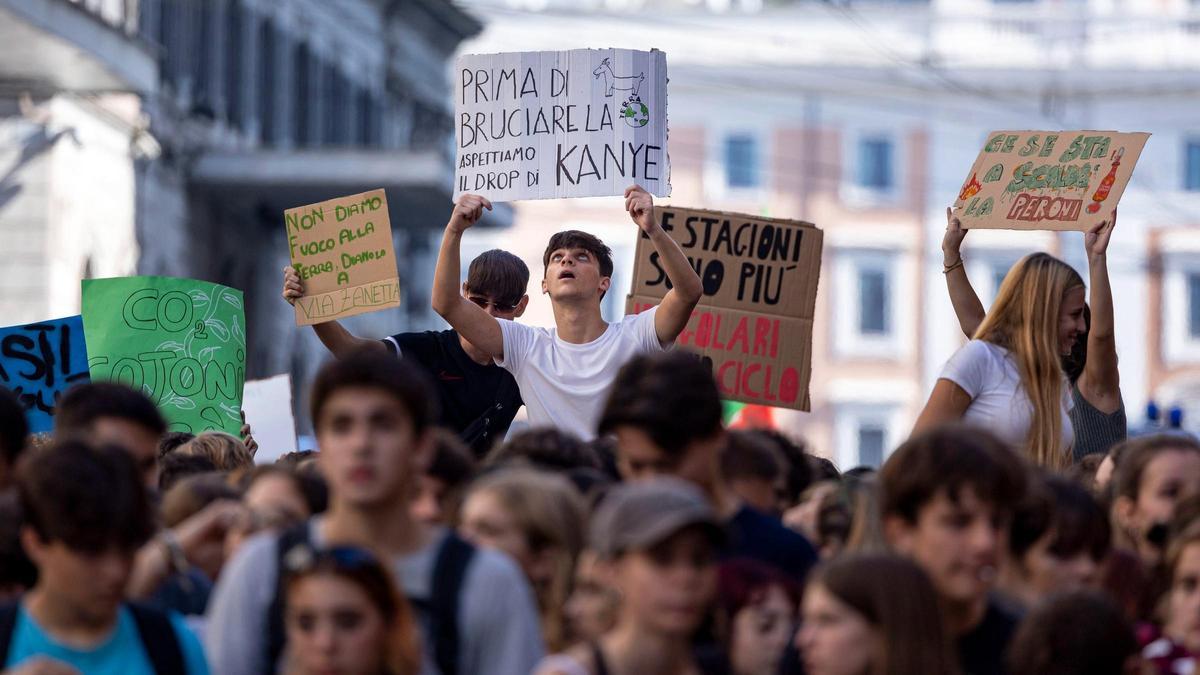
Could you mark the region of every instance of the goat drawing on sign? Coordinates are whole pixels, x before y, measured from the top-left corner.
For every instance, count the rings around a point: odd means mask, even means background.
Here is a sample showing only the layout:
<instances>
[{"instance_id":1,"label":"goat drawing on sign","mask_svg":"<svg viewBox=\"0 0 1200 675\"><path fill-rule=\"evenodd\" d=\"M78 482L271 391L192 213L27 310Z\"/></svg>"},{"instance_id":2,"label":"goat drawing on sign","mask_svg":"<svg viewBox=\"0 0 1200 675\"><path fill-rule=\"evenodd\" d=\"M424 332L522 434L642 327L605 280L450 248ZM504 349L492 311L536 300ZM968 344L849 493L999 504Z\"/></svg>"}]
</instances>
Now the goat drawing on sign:
<instances>
[{"instance_id":1,"label":"goat drawing on sign","mask_svg":"<svg viewBox=\"0 0 1200 675\"><path fill-rule=\"evenodd\" d=\"M616 76L612 68L610 58L604 58L593 72L595 78L605 77L605 97L612 97L615 91L631 91L631 98L638 99L640 89L645 79L644 72L634 76Z\"/></svg>"}]
</instances>

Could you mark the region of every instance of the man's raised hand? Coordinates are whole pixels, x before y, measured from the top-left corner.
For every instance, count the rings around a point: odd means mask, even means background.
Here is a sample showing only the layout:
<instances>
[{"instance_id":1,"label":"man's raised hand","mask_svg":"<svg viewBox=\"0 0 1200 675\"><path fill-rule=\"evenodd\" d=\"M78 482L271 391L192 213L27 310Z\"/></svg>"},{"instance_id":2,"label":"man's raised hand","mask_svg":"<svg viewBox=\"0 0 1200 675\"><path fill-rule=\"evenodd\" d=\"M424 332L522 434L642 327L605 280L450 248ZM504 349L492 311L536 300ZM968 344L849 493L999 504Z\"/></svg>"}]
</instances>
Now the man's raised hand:
<instances>
[{"instance_id":1,"label":"man's raised hand","mask_svg":"<svg viewBox=\"0 0 1200 675\"><path fill-rule=\"evenodd\" d=\"M631 218L645 234L650 234L659 226L654 216L653 197L639 185L634 185L627 188L625 192L625 207Z\"/></svg>"},{"instance_id":2,"label":"man's raised hand","mask_svg":"<svg viewBox=\"0 0 1200 675\"><path fill-rule=\"evenodd\" d=\"M493 207L491 202L482 196L471 194L465 194L460 197L453 210L448 227L459 233L464 232L476 223L482 216L485 208L490 211Z\"/></svg>"},{"instance_id":3,"label":"man's raised hand","mask_svg":"<svg viewBox=\"0 0 1200 675\"><path fill-rule=\"evenodd\" d=\"M290 304L294 305L295 301L303 295L303 285L299 273L291 266L284 267L284 284L282 293L282 297Z\"/></svg>"}]
</instances>

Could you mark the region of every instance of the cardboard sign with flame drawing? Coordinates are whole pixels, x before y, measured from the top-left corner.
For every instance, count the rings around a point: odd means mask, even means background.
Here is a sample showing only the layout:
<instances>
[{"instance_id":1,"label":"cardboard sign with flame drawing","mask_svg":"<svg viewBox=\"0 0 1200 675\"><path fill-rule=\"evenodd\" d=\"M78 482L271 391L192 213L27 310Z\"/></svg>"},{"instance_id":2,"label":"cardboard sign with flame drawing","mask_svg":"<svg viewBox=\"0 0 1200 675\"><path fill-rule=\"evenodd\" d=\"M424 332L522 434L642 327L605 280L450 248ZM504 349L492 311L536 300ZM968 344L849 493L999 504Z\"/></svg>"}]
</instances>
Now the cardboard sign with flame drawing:
<instances>
[{"instance_id":1,"label":"cardboard sign with flame drawing","mask_svg":"<svg viewBox=\"0 0 1200 675\"><path fill-rule=\"evenodd\" d=\"M1108 131L998 131L991 133L964 182L953 209L966 229L1074 230L1085 231L1111 216L1131 177L1137 160L1149 137L1149 133L1124 133Z\"/></svg>"}]
</instances>

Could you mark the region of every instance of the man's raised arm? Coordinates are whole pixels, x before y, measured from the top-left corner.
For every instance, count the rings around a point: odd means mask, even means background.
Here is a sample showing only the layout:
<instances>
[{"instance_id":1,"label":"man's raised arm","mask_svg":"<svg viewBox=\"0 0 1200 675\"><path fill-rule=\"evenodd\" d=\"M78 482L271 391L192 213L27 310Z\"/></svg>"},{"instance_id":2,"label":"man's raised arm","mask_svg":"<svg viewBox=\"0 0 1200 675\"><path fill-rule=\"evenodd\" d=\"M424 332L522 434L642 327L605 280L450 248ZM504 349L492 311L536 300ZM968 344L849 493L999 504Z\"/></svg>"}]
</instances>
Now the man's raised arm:
<instances>
[{"instance_id":1,"label":"man's raised arm","mask_svg":"<svg viewBox=\"0 0 1200 675\"><path fill-rule=\"evenodd\" d=\"M492 203L481 196L464 194L455 206L445 230L436 267L432 295L432 307L440 315L465 339L494 358L503 358L503 337L498 320L460 294L461 257L460 248L462 234L481 218L484 209L492 210Z\"/></svg>"},{"instance_id":2,"label":"man's raised arm","mask_svg":"<svg viewBox=\"0 0 1200 675\"><path fill-rule=\"evenodd\" d=\"M663 229L654 215L652 196L640 186L634 185L625 190L626 209L633 220L650 239L659 255L660 260L672 287L666 294L657 310L655 318L655 329L661 344L673 343L686 326L694 309L702 296L702 283L679 246Z\"/></svg>"},{"instance_id":3,"label":"man's raised arm","mask_svg":"<svg viewBox=\"0 0 1200 675\"><path fill-rule=\"evenodd\" d=\"M336 358L342 358L358 349L370 349L384 352L387 348L382 341L356 337L335 320L311 325L313 330L324 345ZM289 266L284 268L284 285L282 296L288 303L293 305L303 294L303 283L299 274L296 270Z\"/></svg>"}]
</instances>

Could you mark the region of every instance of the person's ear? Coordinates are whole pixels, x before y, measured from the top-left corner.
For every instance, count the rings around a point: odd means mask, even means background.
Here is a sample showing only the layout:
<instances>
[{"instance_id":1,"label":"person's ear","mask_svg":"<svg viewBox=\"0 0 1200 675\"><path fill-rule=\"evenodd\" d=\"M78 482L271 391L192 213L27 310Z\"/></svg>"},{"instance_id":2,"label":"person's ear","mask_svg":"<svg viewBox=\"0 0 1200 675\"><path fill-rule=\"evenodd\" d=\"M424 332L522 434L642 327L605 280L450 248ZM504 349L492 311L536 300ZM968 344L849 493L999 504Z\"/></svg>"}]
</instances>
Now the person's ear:
<instances>
[{"instance_id":1,"label":"person's ear","mask_svg":"<svg viewBox=\"0 0 1200 675\"><path fill-rule=\"evenodd\" d=\"M470 292L468 286L466 282L461 285L461 293L464 298L469 296Z\"/></svg>"},{"instance_id":2,"label":"person's ear","mask_svg":"<svg viewBox=\"0 0 1200 675\"><path fill-rule=\"evenodd\" d=\"M611 277L602 277L600 281L599 287L601 291L606 292L608 291L611 285Z\"/></svg>"},{"instance_id":3,"label":"person's ear","mask_svg":"<svg viewBox=\"0 0 1200 675\"><path fill-rule=\"evenodd\" d=\"M1135 500L1127 496L1118 496L1113 503L1112 512L1118 526L1126 531L1135 532L1138 528L1138 523L1135 522L1137 518L1136 513L1136 504Z\"/></svg>"},{"instance_id":4,"label":"person's ear","mask_svg":"<svg viewBox=\"0 0 1200 675\"><path fill-rule=\"evenodd\" d=\"M21 545L29 559L39 568L42 566L47 545L32 527L28 526L22 526L20 532L20 539Z\"/></svg>"},{"instance_id":5,"label":"person's ear","mask_svg":"<svg viewBox=\"0 0 1200 675\"><path fill-rule=\"evenodd\" d=\"M521 300L518 302L517 307L514 313L514 318L522 316L526 309L529 301L529 297L527 294L522 296Z\"/></svg>"},{"instance_id":6,"label":"person's ear","mask_svg":"<svg viewBox=\"0 0 1200 675\"><path fill-rule=\"evenodd\" d=\"M889 547L895 552L903 556L909 556L912 552L916 528L901 516L889 515L884 518L883 527L885 538Z\"/></svg>"},{"instance_id":7,"label":"person's ear","mask_svg":"<svg viewBox=\"0 0 1200 675\"><path fill-rule=\"evenodd\" d=\"M618 447L615 458L616 468L621 480L627 482L634 480L635 477L627 456L622 453Z\"/></svg>"},{"instance_id":8,"label":"person's ear","mask_svg":"<svg viewBox=\"0 0 1200 675\"><path fill-rule=\"evenodd\" d=\"M546 278L543 278L542 282L541 283L542 292L543 294L547 294L549 290L548 287L548 283Z\"/></svg>"}]
</instances>

